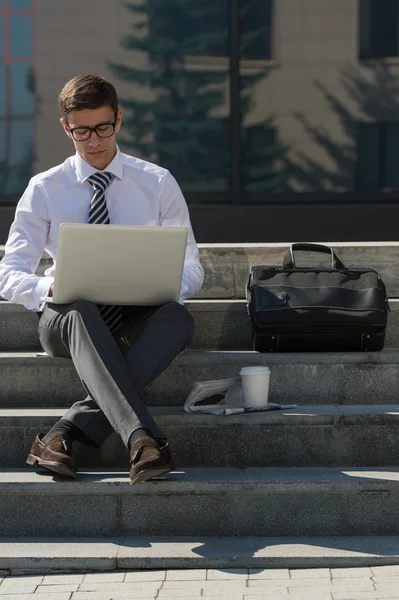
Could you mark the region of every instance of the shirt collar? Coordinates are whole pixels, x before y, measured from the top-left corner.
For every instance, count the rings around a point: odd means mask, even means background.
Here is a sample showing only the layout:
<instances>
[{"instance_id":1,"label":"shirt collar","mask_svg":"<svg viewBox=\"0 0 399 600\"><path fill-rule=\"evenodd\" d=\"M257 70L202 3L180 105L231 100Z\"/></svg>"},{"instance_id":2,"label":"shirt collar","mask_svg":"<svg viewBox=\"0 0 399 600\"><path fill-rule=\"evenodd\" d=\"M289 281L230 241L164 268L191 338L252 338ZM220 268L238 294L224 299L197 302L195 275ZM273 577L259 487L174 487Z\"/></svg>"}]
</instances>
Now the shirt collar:
<instances>
[{"instance_id":1,"label":"shirt collar","mask_svg":"<svg viewBox=\"0 0 399 600\"><path fill-rule=\"evenodd\" d=\"M78 181L82 182L86 181L89 177L99 171L90 165L77 153L75 155L75 167L78 177ZM117 150L116 154L114 158L104 171L111 173L117 178L122 180L123 171L124 157L117 145Z\"/></svg>"}]
</instances>

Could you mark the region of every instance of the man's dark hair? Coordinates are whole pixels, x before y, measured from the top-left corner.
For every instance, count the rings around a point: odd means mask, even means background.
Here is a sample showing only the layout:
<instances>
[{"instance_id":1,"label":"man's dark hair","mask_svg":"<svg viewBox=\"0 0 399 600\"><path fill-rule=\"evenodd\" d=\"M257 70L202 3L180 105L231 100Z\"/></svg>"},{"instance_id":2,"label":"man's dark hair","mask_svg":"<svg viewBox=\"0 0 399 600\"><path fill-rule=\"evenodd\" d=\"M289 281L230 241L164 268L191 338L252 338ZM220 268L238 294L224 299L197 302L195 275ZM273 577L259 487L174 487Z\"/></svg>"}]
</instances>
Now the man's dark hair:
<instances>
[{"instance_id":1,"label":"man's dark hair","mask_svg":"<svg viewBox=\"0 0 399 600\"><path fill-rule=\"evenodd\" d=\"M59 94L58 103L62 117L67 121L69 112L87 109L96 109L105 106L110 106L115 115L118 110L118 100L116 91L113 85L101 77L93 75L78 75L66 83Z\"/></svg>"}]
</instances>

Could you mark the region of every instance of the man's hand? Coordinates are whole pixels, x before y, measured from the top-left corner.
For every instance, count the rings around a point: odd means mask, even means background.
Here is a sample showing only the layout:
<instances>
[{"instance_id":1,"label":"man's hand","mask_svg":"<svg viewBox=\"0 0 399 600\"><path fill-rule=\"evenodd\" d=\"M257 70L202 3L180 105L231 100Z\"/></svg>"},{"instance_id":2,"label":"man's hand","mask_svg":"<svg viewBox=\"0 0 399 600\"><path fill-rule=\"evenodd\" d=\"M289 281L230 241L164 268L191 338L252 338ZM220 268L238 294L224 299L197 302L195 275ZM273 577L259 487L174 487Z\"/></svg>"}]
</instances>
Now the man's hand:
<instances>
[{"instance_id":1,"label":"man's hand","mask_svg":"<svg viewBox=\"0 0 399 600\"><path fill-rule=\"evenodd\" d=\"M49 290L48 295L50 297L54 296L53 295L53 292L54 284L52 284Z\"/></svg>"}]
</instances>

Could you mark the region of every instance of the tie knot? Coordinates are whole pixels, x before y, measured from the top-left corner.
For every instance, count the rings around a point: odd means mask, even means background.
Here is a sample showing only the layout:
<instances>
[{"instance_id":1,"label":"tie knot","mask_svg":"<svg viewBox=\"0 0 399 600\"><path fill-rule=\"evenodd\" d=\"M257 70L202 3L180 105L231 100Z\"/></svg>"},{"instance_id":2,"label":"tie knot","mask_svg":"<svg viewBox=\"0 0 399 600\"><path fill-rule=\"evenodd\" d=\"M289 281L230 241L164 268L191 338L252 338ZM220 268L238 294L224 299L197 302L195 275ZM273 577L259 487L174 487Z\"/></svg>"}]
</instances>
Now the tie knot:
<instances>
[{"instance_id":1,"label":"tie knot","mask_svg":"<svg viewBox=\"0 0 399 600\"><path fill-rule=\"evenodd\" d=\"M98 172L90 176L87 180L94 189L99 189L105 191L111 182L114 176L108 172Z\"/></svg>"}]
</instances>

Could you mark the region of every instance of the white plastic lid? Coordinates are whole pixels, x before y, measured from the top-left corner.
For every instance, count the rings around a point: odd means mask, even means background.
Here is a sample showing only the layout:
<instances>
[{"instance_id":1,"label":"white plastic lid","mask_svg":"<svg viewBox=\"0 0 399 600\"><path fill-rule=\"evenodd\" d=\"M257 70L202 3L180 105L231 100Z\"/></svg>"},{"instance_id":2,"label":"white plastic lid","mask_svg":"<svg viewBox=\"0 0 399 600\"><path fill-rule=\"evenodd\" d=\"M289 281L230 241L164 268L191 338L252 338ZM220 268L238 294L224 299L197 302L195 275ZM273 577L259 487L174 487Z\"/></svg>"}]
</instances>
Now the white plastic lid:
<instances>
[{"instance_id":1,"label":"white plastic lid","mask_svg":"<svg viewBox=\"0 0 399 600\"><path fill-rule=\"evenodd\" d=\"M265 366L255 366L251 367L242 367L240 371L240 375L252 375L266 373L270 373L270 371L269 367Z\"/></svg>"}]
</instances>

